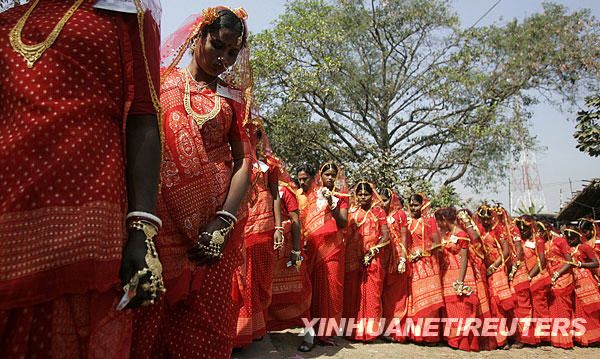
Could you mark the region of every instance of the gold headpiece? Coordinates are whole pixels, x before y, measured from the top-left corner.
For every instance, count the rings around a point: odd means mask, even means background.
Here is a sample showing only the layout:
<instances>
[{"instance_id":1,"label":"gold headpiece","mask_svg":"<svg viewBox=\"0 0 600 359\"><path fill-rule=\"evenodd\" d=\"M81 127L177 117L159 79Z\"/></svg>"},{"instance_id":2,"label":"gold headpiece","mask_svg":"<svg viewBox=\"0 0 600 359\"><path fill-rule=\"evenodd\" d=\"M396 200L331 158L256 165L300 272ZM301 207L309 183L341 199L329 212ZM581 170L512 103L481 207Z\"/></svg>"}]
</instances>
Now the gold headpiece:
<instances>
[{"instance_id":1,"label":"gold headpiece","mask_svg":"<svg viewBox=\"0 0 600 359\"><path fill-rule=\"evenodd\" d=\"M492 213L491 213L494 209L486 205L483 205L478 209L477 214L480 218L490 218L492 217Z\"/></svg>"},{"instance_id":2,"label":"gold headpiece","mask_svg":"<svg viewBox=\"0 0 600 359\"><path fill-rule=\"evenodd\" d=\"M356 184L354 192L357 193L358 191L359 186L364 185L368 185L374 192L375 188L368 180L362 179Z\"/></svg>"},{"instance_id":3,"label":"gold headpiece","mask_svg":"<svg viewBox=\"0 0 600 359\"><path fill-rule=\"evenodd\" d=\"M536 223L538 227L540 227L545 233L547 230L547 229L545 225L543 225L545 224L539 221L536 222Z\"/></svg>"},{"instance_id":4,"label":"gold headpiece","mask_svg":"<svg viewBox=\"0 0 600 359\"><path fill-rule=\"evenodd\" d=\"M335 165L337 168L337 166L334 161L330 161L332 160L325 162L320 168L319 170L319 174L322 174L325 167L329 165L332 166L330 165Z\"/></svg>"},{"instance_id":5,"label":"gold headpiece","mask_svg":"<svg viewBox=\"0 0 600 359\"><path fill-rule=\"evenodd\" d=\"M239 18L244 21L247 20L248 16L248 14L244 8L241 7L236 9L231 9L232 12Z\"/></svg>"},{"instance_id":6,"label":"gold headpiece","mask_svg":"<svg viewBox=\"0 0 600 359\"><path fill-rule=\"evenodd\" d=\"M216 21L219 17L218 9L215 7L210 7L212 8L207 8L202 11L203 16L203 20L200 27L206 26L210 25Z\"/></svg>"},{"instance_id":7,"label":"gold headpiece","mask_svg":"<svg viewBox=\"0 0 600 359\"><path fill-rule=\"evenodd\" d=\"M569 228L566 228L562 230L563 234L570 233L572 233L578 236L579 237L583 236L582 235L579 231Z\"/></svg>"}]
</instances>

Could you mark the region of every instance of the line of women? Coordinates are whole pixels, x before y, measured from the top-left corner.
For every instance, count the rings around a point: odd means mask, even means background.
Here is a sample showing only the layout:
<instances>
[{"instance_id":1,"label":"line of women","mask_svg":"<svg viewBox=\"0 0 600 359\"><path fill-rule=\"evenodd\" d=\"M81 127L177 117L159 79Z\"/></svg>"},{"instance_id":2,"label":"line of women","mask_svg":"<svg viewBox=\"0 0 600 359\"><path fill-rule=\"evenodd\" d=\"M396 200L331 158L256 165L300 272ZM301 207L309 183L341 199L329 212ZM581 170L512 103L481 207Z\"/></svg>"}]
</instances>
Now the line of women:
<instances>
[{"instance_id":1,"label":"line of women","mask_svg":"<svg viewBox=\"0 0 600 359\"><path fill-rule=\"evenodd\" d=\"M593 220L582 219L577 226L568 226L559 231L546 221L527 216L512 219L503 207L483 205L473 214L467 210L450 207L433 210L424 194L411 194L407 210L398 195L386 187L378 194L375 185L365 181L358 182L349 195L337 166L327 164L318 172L312 186L309 179L315 174L303 168L297 173L301 186L298 196L308 209L301 218L309 262L308 267L312 288L311 318L335 323L362 322L362 326L341 327L341 334L354 341L369 342L381 337L392 342L411 342L429 345L445 342L450 347L467 351L493 350L499 348L519 348L547 343L560 348L571 348L576 344L582 346L600 345L600 277L598 271L598 256L600 249L597 224ZM335 221L321 223L321 229L314 229L312 218L317 213L329 214ZM316 344L311 333L307 333L299 351L310 351ZM322 267L323 251L318 248L327 248L326 253L335 253L329 267ZM341 202L348 211L347 221L338 221L336 215ZM485 330L464 330L477 321L493 325ZM331 337L318 337L318 341L325 345L334 344ZM315 233L331 233L328 238L316 238ZM434 322L428 329L427 320Z\"/></svg>"},{"instance_id":2,"label":"line of women","mask_svg":"<svg viewBox=\"0 0 600 359\"><path fill-rule=\"evenodd\" d=\"M0 193L0 357L51 357L228 358L233 348L247 346L270 331L300 326L306 318L393 318L401 321L448 317L583 317L588 321L586 335L574 339L582 345L596 344L600 337L597 251L596 226L583 223L580 229L566 229L566 239L557 235L549 224L526 218L513 222L503 209L481 207L473 217L449 207L431 214L430 203L421 195L412 195L407 213L392 190L383 190L381 198L372 184L360 181L350 192L340 166L327 162L316 173L309 167L299 169L297 187L271 150L252 101L252 71L249 60L247 14L242 8L214 7L192 16L158 48L159 8L154 0L122 0L119 6L100 1L37 0L0 15L0 60L8 75L1 80L0 120L3 126L1 164L9 170L0 174L7 190ZM574 338L568 335L543 339L518 331L514 337L479 338L462 334L453 326L444 339L453 347L468 350L492 349L513 340L517 346L550 340L555 346L572 347ZM418 330L390 334L389 340L437 343L443 338ZM335 345L332 333L314 335L308 332L298 350L310 351L316 343ZM347 336L366 343L378 337L357 329Z\"/></svg>"}]
</instances>

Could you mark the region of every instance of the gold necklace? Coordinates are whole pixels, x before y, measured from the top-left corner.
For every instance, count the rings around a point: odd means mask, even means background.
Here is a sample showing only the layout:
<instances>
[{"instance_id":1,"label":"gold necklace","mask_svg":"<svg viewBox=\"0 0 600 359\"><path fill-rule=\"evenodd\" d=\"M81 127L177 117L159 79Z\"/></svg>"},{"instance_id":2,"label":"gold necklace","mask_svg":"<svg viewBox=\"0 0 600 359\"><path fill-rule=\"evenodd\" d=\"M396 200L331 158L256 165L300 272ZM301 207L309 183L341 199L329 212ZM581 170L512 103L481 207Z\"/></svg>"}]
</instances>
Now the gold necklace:
<instances>
[{"instance_id":1,"label":"gold necklace","mask_svg":"<svg viewBox=\"0 0 600 359\"><path fill-rule=\"evenodd\" d=\"M23 56L26 61L28 68L32 68L37 60L42 56L47 49L51 47L59 35L65 25L79 7L85 0L77 0L69 9L58 22L45 40L39 43L29 45L22 42L22 31L29 17L39 2L39 0L35 0L35 1L10 31L9 37L10 43L14 50L22 56Z\"/></svg>"},{"instance_id":2,"label":"gold necklace","mask_svg":"<svg viewBox=\"0 0 600 359\"><path fill-rule=\"evenodd\" d=\"M200 129L208 121L214 118L218 115L221 110L221 102L220 97L216 92L214 98L214 104L213 109L209 112L205 114L200 114L193 110L191 105L190 92L190 80L191 75L186 68L185 81L185 88L184 97L183 101L186 112L192 117Z\"/></svg>"},{"instance_id":3,"label":"gold necklace","mask_svg":"<svg viewBox=\"0 0 600 359\"><path fill-rule=\"evenodd\" d=\"M359 212L357 210L355 218L355 222L357 226L357 227L361 227L366 221L367 220L372 208L372 205L366 212L362 220L362 221L359 222L358 219Z\"/></svg>"}]
</instances>

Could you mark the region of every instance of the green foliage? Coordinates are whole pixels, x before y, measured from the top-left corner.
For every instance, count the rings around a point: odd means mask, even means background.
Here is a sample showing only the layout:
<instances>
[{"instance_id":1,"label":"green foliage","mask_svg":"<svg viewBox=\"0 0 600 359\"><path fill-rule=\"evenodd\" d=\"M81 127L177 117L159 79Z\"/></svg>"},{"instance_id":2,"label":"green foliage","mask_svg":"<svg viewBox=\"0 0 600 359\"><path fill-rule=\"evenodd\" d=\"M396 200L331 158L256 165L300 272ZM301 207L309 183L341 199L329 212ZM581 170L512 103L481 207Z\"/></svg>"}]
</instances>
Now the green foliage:
<instances>
[{"instance_id":1,"label":"green foliage","mask_svg":"<svg viewBox=\"0 0 600 359\"><path fill-rule=\"evenodd\" d=\"M517 213L520 215L529 215L534 216L539 214L543 212L544 206L538 206L534 203L531 203L530 205L526 207L522 206L517 209Z\"/></svg>"},{"instance_id":2,"label":"green foliage","mask_svg":"<svg viewBox=\"0 0 600 359\"><path fill-rule=\"evenodd\" d=\"M593 157L597 157L600 156L600 96L598 95L586 98L586 105L591 109L579 111L577 115L577 120L576 131L574 136L578 143L577 148L582 152L584 152Z\"/></svg>"},{"instance_id":3,"label":"green foliage","mask_svg":"<svg viewBox=\"0 0 600 359\"><path fill-rule=\"evenodd\" d=\"M353 177L366 177L376 182L400 184L409 176L448 185L465 177L473 187L481 188L493 183L504 174L512 151L536 144L528 130L529 107L537 103L537 97L558 94L565 100L573 100L578 90L598 88L600 34L598 23L587 11L568 13L564 7L548 3L544 3L544 11L519 22L463 30L446 0L393 0L368 2L357 0L291 0L272 28L253 36L252 43L256 85L256 98L273 126L271 140L275 151L293 165L306 161L315 163L331 157L343 163Z\"/></svg>"},{"instance_id":4,"label":"green foliage","mask_svg":"<svg viewBox=\"0 0 600 359\"><path fill-rule=\"evenodd\" d=\"M22 4L20 3L24 3L27 1L11 0L0 0L0 12L7 10L13 7Z\"/></svg>"}]
</instances>

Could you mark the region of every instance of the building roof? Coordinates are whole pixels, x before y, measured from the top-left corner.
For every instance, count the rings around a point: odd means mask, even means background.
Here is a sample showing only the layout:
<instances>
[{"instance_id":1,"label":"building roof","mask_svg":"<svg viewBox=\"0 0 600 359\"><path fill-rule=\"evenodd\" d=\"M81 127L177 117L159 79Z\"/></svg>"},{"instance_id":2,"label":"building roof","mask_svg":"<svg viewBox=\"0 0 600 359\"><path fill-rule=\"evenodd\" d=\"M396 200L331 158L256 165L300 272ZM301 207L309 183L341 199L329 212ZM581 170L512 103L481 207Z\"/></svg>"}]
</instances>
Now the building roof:
<instances>
[{"instance_id":1,"label":"building roof","mask_svg":"<svg viewBox=\"0 0 600 359\"><path fill-rule=\"evenodd\" d=\"M590 180L588 185L581 190L575 193L570 201L562 208L557 217L558 220L562 222L570 221L574 221L584 217L591 217L595 219L600 219L600 178L595 178Z\"/></svg>"}]
</instances>

